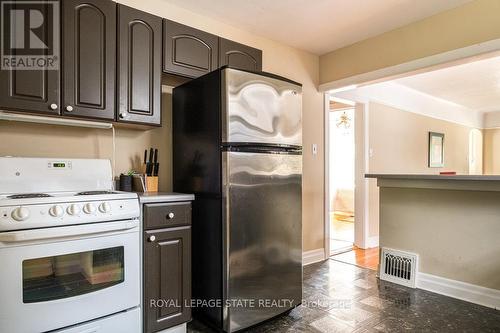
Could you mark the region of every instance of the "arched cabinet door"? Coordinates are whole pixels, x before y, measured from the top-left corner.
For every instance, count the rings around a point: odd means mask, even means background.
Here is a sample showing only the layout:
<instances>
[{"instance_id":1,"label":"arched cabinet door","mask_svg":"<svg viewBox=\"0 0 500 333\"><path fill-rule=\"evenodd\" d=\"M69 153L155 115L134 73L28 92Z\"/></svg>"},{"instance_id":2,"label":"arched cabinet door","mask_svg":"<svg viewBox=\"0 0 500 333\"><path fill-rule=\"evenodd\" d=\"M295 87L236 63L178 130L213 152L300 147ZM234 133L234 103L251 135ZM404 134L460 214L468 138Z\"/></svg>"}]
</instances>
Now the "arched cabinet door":
<instances>
[{"instance_id":1,"label":"arched cabinet door","mask_svg":"<svg viewBox=\"0 0 500 333\"><path fill-rule=\"evenodd\" d=\"M118 98L117 121L153 125L161 125L161 81L162 29L162 18L122 5L118 5Z\"/></svg>"},{"instance_id":2,"label":"arched cabinet door","mask_svg":"<svg viewBox=\"0 0 500 333\"><path fill-rule=\"evenodd\" d=\"M43 114L58 115L60 112L60 66L56 69L47 70L45 69L34 69L26 70L23 68L19 69L16 66L0 68L0 110L14 110L18 112L29 113L34 112ZM3 28L19 26L24 26L24 15L13 15L8 17L10 21L9 26L2 21ZM5 11L9 9L16 10L26 9L29 4L24 4L21 2L10 1L8 4L6 0L1 9ZM50 49L42 54L52 59L60 58L60 54L58 55L55 51L60 48L58 46L59 41L53 39ZM51 30L48 24L44 24L36 30L43 36L50 36ZM44 17L52 11L58 10L52 6L41 7L34 4L37 10L41 11ZM10 47L4 50L4 55L17 56L17 50ZM7 30L2 37L2 44L11 34Z\"/></svg>"},{"instance_id":3,"label":"arched cabinet door","mask_svg":"<svg viewBox=\"0 0 500 333\"><path fill-rule=\"evenodd\" d=\"M262 71L262 51L236 42L222 38L219 38L219 66L221 67L227 65L236 68L253 71Z\"/></svg>"},{"instance_id":4,"label":"arched cabinet door","mask_svg":"<svg viewBox=\"0 0 500 333\"><path fill-rule=\"evenodd\" d=\"M116 4L108 0L66 0L61 2L63 7L63 50L64 54L63 63L63 92L62 114L66 116L74 116L107 119L114 120L115 110L115 81L116 43Z\"/></svg>"},{"instance_id":5,"label":"arched cabinet door","mask_svg":"<svg viewBox=\"0 0 500 333\"><path fill-rule=\"evenodd\" d=\"M165 19L164 22L164 53L163 68L165 72L192 78L195 78L217 69L218 65L218 37L209 33Z\"/></svg>"}]
</instances>

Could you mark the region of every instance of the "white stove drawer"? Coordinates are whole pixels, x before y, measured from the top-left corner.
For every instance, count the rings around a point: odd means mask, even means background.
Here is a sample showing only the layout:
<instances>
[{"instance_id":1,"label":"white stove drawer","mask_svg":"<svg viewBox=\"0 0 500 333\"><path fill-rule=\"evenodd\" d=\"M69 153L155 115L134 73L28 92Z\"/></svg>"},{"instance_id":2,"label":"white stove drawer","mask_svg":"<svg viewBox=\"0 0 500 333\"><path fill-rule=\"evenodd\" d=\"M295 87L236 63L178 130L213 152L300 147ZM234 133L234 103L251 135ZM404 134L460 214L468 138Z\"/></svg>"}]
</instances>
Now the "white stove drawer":
<instances>
[{"instance_id":1,"label":"white stove drawer","mask_svg":"<svg viewBox=\"0 0 500 333\"><path fill-rule=\"evenodd\" d=\"M133 309L103 318L72 327L54 331L54 333L107 333L111 332L130 333L137 333L141 332L140 313L140 308L137 307Z\"/></svg>"}]
</instances>

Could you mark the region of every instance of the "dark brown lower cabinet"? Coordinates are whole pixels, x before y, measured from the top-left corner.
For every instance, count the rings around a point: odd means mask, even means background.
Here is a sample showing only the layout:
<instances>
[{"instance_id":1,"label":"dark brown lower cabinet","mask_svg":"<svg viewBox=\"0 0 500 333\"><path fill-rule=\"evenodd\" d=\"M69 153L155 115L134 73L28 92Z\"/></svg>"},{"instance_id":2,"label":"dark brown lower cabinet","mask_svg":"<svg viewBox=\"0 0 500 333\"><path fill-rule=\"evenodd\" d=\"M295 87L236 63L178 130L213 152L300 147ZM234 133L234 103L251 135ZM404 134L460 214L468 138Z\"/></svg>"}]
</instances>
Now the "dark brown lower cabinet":
<instances>
[{"instance_id":1,"label":"dark brown lower cabinet","mask_svg":"<svg viewBox=\"0 0 500 333\"><path fill-rule=\"evenodd\" d=\"M144 231L144 332L155 332L187 322L191 319L191 309L188 305L191 298L191 227L187 225L178 227L148 230Z\"/></svg>"}]
</instances>

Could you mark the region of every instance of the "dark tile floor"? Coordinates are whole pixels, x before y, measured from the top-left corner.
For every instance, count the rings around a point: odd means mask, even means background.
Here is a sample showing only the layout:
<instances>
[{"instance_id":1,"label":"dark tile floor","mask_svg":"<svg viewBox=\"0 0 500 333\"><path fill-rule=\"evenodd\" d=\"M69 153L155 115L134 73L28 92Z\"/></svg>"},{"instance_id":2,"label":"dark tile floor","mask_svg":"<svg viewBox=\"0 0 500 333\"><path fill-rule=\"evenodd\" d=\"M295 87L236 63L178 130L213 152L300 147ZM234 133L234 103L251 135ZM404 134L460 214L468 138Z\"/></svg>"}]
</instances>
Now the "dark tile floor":
<instances>
[{"instance_id":1,"label":"dark tile floor","mask_svg":"<svg viewBox=\"0 0 500 333\"><path fill-rule=\"evenodd\" d=\"M247 330L246 332L309 332L313 333L362 332L403 332L407 331L418 332L500 332L500 311L417 289L412 289L376 279L376 271L361 268L332 260L304 267L304 276L303 305L296 308L288 314ZM188 326L188 332L215 332L197 321L193 321Z\"/></svg>"}]
</instances>

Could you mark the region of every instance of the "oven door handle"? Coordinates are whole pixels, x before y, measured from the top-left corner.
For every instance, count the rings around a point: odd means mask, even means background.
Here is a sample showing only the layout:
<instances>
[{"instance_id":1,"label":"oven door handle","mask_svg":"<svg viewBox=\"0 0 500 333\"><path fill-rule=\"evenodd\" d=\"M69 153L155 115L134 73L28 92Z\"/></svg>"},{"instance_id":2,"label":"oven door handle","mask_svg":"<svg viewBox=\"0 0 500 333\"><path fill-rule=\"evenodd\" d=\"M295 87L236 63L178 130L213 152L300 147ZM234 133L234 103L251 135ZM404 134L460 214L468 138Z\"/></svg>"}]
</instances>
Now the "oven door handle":
<instances>
[{"instance_id":1,"label":"oven door handle","mask_svg":"<svg viewBox=\"0 0 500 333\"><path fill-rule=\"evenodd\" d=\"M0 242L9 243L14 243L49 239L60 238L67 238L88 235L93 235L128 230L135 228L139 226L138 220L129 220L123 221L78 225L61 227L55 227L42 229L26 230L0 233Z\"/></svg>"}]
</instances>

